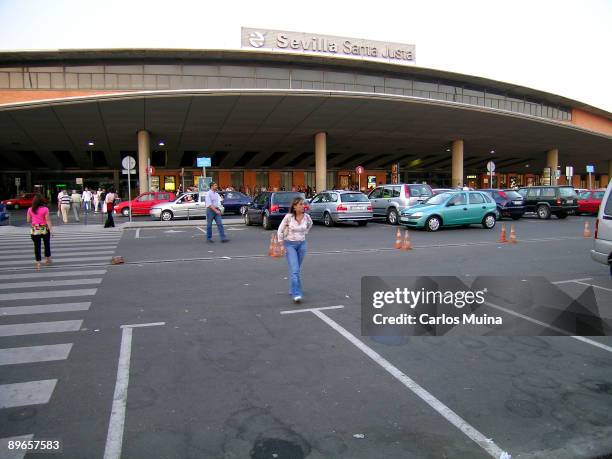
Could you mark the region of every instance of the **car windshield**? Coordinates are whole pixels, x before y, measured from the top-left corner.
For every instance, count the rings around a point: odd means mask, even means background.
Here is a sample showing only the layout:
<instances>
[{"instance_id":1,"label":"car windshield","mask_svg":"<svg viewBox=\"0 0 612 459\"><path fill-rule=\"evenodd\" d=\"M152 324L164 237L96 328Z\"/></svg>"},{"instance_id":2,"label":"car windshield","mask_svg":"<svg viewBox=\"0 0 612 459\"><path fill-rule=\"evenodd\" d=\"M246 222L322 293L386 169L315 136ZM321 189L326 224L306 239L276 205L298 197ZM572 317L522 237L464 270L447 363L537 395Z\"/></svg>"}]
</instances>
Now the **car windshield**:
<instances>
[{"instance_id":1,"label":"car windshield","mask_svg":"<svg viewBox=\"0 0 612 459\"><path fill-rule=\"evenodd\" d=\"M299 197L305 200L305 196L303 193L295 192L289 192L287 193L278 193L274 194L272 200L275 204L284 205L289 205L295 198Z\"/></svg>"},{"instance_id":2,"label":"car windshield","mask_svg":"<svg viewBox=\"0 0 612 459\"><path fill-rule=\"evenodd\" d=\"M412 197L427 197L432 195L432 191L431 190L428 186L424 185L408 185L411 198Z\"/></svg>"},{"instance_id":3,"label":"car windshield","mask_svg":"<svg viewBox=\"0 0 612 459\"><path fill-rule=\"evenodd\" d=\"M450 193L447 192L436 195L435 195L426 200L423 204L428 205L436 205L441 204L451 197L453 193Z\"/></svg>"},{"instance_id":4,"label":"car windshield","mask_svg":"<svg viewBox=\"0 0 612 459\"><path fill-rule=\"evenodd\" d=\"M582 199L588 199L590 194L589 190L584 192L580 193L579 198Z\"/></svg>"},{"instance_id":5,"label":"car windshield","mask_svg":"<svg viewBox=\"0 0 612 459\"><path fill-rule=\"evenodd\" d=\"M560 196L567 197L575 196L575 191L573 188L569 187L562 187L558 190L560 191Z\"/></svg>"},{"instance_id":6,"label":"car windshield","mask_svg":"<svg viewBox=\"0 0 612 459\"><path fill-rule=\"evenodd\" d=\"M345 194L341 194L341 202L369 202L369 200L364 194L360 193L343 193Z\"/></svg>"}]
</instances>

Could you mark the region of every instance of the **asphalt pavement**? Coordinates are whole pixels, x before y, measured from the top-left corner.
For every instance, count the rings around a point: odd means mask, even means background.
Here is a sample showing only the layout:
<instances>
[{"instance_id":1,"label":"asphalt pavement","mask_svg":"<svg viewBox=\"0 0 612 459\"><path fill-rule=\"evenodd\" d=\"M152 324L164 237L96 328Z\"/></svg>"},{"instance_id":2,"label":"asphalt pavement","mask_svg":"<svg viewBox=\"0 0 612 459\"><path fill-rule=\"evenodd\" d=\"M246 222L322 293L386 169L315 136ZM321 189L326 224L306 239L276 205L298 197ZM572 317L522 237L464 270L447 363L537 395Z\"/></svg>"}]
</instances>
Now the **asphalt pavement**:
<instances>
[{"instance_id":1,"label":"asphalt pavement","mask_svg":"<svg viewBox=\"0 0 612 459\"><path fill-rule=\"evenodd\" d=\"M347 225L331 228L315 225L308 238L308 253L303 268L304 302L296 307L289 299L286 261L266 256L272 232L239 224L227 226L229 244L205 243L205 220L201 226L112 230L80 225L59 225L52 241L55 263L36 273L32 268L31 242L23 228L0 228L3 263L0 270L0 438L60 439L63 451L58 457L191 458L499 458L504 451L514 458L594 458L612 454L612 339L603 336L581 341L571 337L409 337L386 339L361 336L360 286L362 276L541 276L547 277L574 299L592 290L604 317L612 320L612 283L607 268L590 260L591 239L582 238L583 222L594 223L592 217L571 217L565 220L526 218L514 223L519 244L498 244L499 226L490 231L477 226L431 232L411 231L412 251L394 250L396 227L374 222L365 227ZM121 255L126 264L110 265L110 256Z\"/></svg>"}]
</instances>

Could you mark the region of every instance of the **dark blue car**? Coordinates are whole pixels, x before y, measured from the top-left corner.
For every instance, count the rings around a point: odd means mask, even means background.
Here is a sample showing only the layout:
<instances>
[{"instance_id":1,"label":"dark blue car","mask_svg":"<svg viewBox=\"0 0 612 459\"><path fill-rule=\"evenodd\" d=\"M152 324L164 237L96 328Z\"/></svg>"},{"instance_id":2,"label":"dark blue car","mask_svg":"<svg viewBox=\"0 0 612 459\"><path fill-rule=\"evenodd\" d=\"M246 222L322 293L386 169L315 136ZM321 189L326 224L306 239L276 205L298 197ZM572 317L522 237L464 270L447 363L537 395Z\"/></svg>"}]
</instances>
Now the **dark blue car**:
<instances>
[{"instance_id":1,"label":"dark blue car","mask_svg":"<svg viewBox=\"0 0 612 459\"><path fill-rule=\"evenodd\" d=\"M247 209L252 203L252 199L248 196L242 193L234 191L220 191L219 193L223 199L223 205L225 210L224 214L232 213L244 215Z\"/></svg>"},{"instance_id":2,"label":"dark blue car","mask_svg":"<svg viewBox=\"0 0 612 459\"><path fill-rule=\"evenodd\" d=\"M7 206L1 203L0 204L0 225L8 223L9 217L6 207Z\"/></svg>"}]
</instances>

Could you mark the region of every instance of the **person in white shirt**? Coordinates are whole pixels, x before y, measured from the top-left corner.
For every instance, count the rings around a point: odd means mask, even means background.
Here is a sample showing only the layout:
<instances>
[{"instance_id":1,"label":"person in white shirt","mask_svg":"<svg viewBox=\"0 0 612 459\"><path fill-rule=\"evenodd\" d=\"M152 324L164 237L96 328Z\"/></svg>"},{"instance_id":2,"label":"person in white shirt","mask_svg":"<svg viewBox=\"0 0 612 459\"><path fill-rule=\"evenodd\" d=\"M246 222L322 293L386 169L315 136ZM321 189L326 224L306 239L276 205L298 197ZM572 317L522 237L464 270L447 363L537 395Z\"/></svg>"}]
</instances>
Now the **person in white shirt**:
<instances>
[{"instance_id":1,"label":"person in white shirt","mask_svg":"<svg viewBox=\"0 0 612 459\"><path fill-rule=\"evenodd\" d=\"M284 243L289 270L289 280L290 288L289 293L293 298L294 303L299 303L302 301L303 293L301 281L301 266L306 255L307 245L306 236L313 224L310 216L304 212L304 200L299 197L294 199L291 205L289 213L284 217L278 229L278 239L280 243Z\"/></svg>"},{"instance_id":2,"label":"person in white shirt","mask_svg":"<svg viewBox=\"0 0 612 459\"><path fill-rule=\"evenodd\" d=\"M96 213L99 211L101 195L102 195L102 191L99 187L96 193L95 193L93 197L94 201L94 212Z\"/></svg>"},{"instance_id":3,"label":"person in white shirt","mask_svg":"<svg viewBox=\"0 0 612 459\"><path fill-rule=\"evenodd\" d=\"M81 194L78 193L77 190L72 190L71 199L71 208L72 208L76 223L80 221L79 216L80 209L82 200Z\"/></svg>"},{"instance_id":4,"label":"person in white shirt","mask_svg":"<svg viewBox=\"0 0 612 459\"><path fill-rule=\"evenodd\" d=\"M111 187L105 197L103 205L103 211L107 211L107 218L104 227L106 228L111 227L115 227L113 216L114 206L114 202L116 198L116 195L113 188Z\"/></svg>"},{"instance_id":5,"label":"person in white shirt","mask_svg":"<svg viewBox=\"0 0 612 459\"><path fill-rule=\"evenodd\" d=\"M91 191L86 187L83 192L82 198L84 211L87 213L91 211L92 205L93 195Z\"/></svg>"},{"instance_id":6,"label":"person in white shirt","mask_svg":"<svg viewBox=\"0 0 612 459\"><path fill-rule=\"evenodd\" d=\"M220 206L221 206L221 198L217 191L218 186L214 181L211 185L210 189L205 196L207 228L206 235L208 243L213 243L212 236L212 222L215 221L220 237L222 243L226 243L230 240L226 238L222 221Z\"/></svg>"}]
</instances>

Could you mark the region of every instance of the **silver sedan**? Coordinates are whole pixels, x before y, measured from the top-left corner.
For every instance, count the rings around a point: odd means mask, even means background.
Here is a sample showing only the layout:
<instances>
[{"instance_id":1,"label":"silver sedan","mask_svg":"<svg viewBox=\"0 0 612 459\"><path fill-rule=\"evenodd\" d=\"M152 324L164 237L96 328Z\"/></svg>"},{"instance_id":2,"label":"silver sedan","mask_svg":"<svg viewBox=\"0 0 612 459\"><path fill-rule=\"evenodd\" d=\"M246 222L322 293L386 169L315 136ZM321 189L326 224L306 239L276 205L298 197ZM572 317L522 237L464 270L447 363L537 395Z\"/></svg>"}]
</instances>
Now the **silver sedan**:
<instances>
[{"instance_id":1,"label":"silver sedan","mask_svg":"<svg viewBox=\"0 0 612 459\"><path fill-rule=\"evenodd\" d=\"M369 200L362 192L355 191L332 190L334 191L325 191L318 194L312 199L309 205L309 212L313 221L322 221L326 226L330 227L337 223L355 221L360 226L365 226L373 217L372 206Z\"/></svg>"},{"instance_id":2,"label":"silver sedan","mask_svg":"<svg viewBox=\"0 0 612 459\"><path fill-rule=\"evenodd\" d=\"M192 192L183 194L173 201L161 203L151 207L150 214L152 218L164 221L168 221L179 218L205 218L206 214L205 193ZM225 212L223 206L221 206L221 213Z\"/></svg>"}]
</instances>

